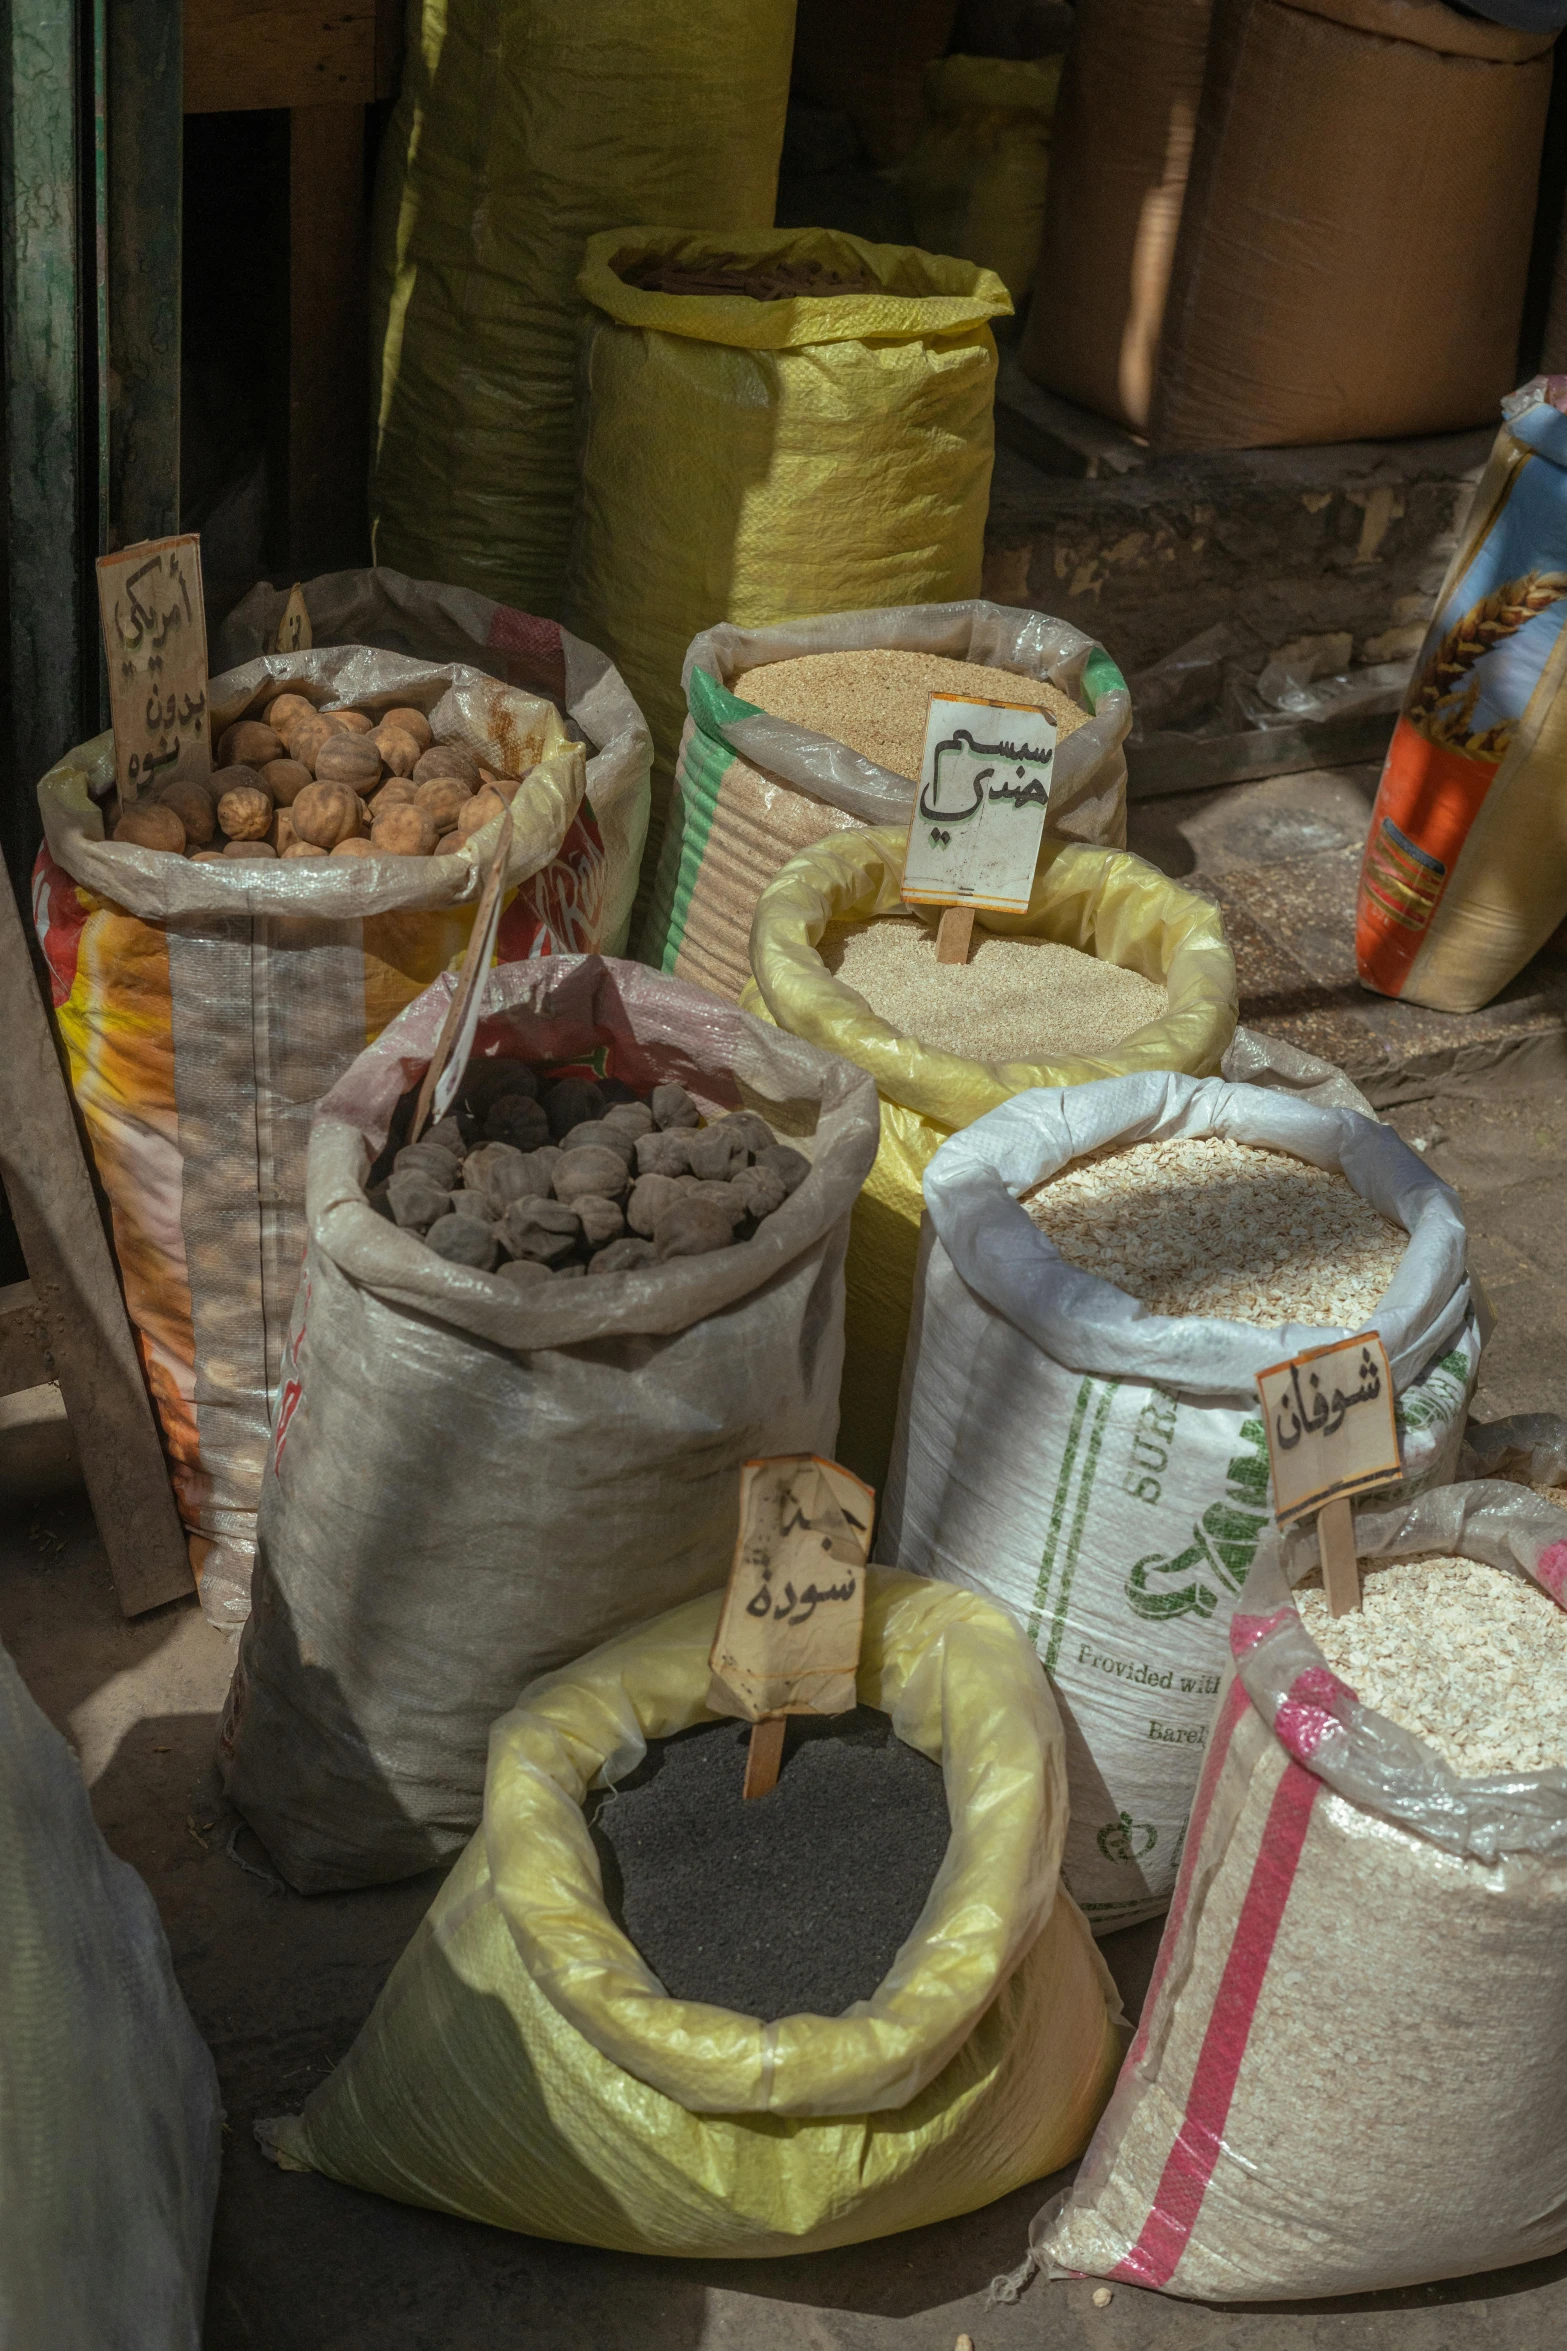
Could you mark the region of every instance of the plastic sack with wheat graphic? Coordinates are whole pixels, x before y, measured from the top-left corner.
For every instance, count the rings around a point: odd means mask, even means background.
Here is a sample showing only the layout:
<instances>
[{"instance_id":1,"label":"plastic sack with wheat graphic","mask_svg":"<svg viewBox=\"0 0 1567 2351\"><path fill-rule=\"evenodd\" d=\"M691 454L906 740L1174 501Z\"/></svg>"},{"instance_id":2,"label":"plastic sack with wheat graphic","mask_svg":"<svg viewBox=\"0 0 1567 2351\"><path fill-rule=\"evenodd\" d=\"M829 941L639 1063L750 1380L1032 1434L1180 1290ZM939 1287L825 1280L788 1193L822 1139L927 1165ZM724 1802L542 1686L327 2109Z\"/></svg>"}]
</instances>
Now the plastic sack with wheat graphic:
<instances>
[{"instance_id":1,"label":"plastic sack with wheat graphic","mask_svg":"<svg viewBox=\"0 0 1567 2351\"><path fill-rule=\"evenodd\" d=\"M1269 1464L1254 1382L1257 1370L1346 1332L1151 1313L1119 1287L1066 1261L1017 1203L1020 1192L1084 1154L1122 1143L1217 1134L1333 1169L1411 1238L1375 1318L1392 1366L1403 1460L1400 1499L1453 1476L1480 1348L1465 1269L1465 1234L1454 1195L1392 1131L1369 1118L1257 1086L1147 1071L1081 1086L1025 1092L946 1141L927 1167L920 1263L878 1557L1000 1600L1020 1619L1043 1662L1066 1724L1071 1815L1063 1863L1066 1883L1099 1935L1161 1911L1171 1894L1223 1669L1230 1614L1271 1517Z\"/></svg>"},{"instance_id":2,"label":"plastic sack with wheat graphic","mask_svg":"<svg viewBox=\"0 0 1567 2351\"><path fill-rule=\"evenodd\" d=\"M1453 559L1389 750L1371 822L1359 892L1356 957L1361 980L1379 992L1449 1011L1470 1012L1489 1002L1567 917L1567 798L1560 786L1567 741L1567 448L1567 378L1551 378L1513 397Z\"/></svg>"}]
</instances>

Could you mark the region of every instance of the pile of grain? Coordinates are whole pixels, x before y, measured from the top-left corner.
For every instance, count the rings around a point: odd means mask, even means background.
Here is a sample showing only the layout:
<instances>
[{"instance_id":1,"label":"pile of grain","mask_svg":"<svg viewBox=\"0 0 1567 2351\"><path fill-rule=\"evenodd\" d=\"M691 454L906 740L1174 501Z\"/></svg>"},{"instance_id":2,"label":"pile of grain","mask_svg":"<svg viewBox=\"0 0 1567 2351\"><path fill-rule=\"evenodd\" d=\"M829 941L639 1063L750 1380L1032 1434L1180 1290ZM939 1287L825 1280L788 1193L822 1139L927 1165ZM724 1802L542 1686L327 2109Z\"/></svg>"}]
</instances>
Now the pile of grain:
<instances>
[{"instance_id":1,"label":"pile of grain","mask_svg":"<svg viewBox=\"0 0 1567 2351\"><path fill-rule=\"evenodd\" d=\"M1332 1669L1348 1683L1362 1703L1422 1738L1463 1778L1567 1766L1567 1614L1541 1589L1488 1564L1453 1556L1429 1554L1382 1565L1362 1563L1363 1608L1334 1620L1316 1578L1294 1594L1302 1620Z\"/></svg>"},{"instance_id":2,"label":"pile of grain","mask_svg":"<svg viewBox=\"0 0 1567 2351\"><path fill-rule=\"evenodd\" d=\"M1339 1174L1266 1149L1212 1137L1133 1144L1078 1161L1048 1180L1024 1206L1065 1258L1117 1285L1157 1313L1199 1315L1270 1327L1284 1321L1354 1330L1364 1327L1388 1287L1408 1241L1404 1231L1383 1219Z\"/></svg>"},{"instance_id":3,"label":"pile of grain","mask_svg":"<svg viewBox=\"0 0 1567 2351\"><path fill-rule=\"evenodd\" d=\"M947 1848L950 1830L941 1766L897 1739L884 1712L859 1706L842 1716L792 1718L780 1778L766 1798L746 1801L742 1793L751 1725L711 1721L650 1745L644 1764L589 1809L609 1911L673 1998L705 2002L767 2020L803 2013L832 2017L874 1994L917 1921Z\"/></svg>"},{"instance_id":4,"label":"pile of grain","mask_svg":"<svg viewBox=\"0 0 1567 2351\"><path fill-rule=\"evenodd\" d=\"M843 743L893 773L917 781L921 774L930 694L937 691L988 701L1008 701L1046 709L1054 716L1062 740L1086 722L1087 715L1059 686L997 668L919 653L869 650L807 656L766 664L740 674L734 681L734 692L762 709Z\"/></svg>"},{"instance_id":5,"label":"pile of grain","mask_svg":"<svg viewBox=\"0 0 1567 2351\"><path fill-rule=\"evenodd\" d=\"M936 960L934 931L916 919L894 916L829 927L819 947L825 965L894 1028L929 1047L980 1061L1046 1061L1066 1056L1108 1054L1135 1030L1164 1016L1167 991L1139 974L1056 942L977 934L967 965L941 965Z\"/></svg>"}]
</instances>

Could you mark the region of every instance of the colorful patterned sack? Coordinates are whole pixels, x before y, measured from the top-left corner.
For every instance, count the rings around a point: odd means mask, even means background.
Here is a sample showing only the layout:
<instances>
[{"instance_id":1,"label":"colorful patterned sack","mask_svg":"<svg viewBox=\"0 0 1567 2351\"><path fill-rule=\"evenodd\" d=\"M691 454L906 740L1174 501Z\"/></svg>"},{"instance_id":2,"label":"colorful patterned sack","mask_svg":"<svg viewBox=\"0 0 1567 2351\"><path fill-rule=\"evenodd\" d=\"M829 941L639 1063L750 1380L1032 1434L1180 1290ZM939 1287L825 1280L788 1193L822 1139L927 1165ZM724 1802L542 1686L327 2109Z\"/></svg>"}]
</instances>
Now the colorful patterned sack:
<instances>
[{"instance_id":1,"label":"colorful patterned sack","mask_svg":"<svg viewBox=\"0 0 1567 2351\"><path fill-rule=\"evenodd\" d=\"M1567 418L1553 401L1567 396L1567 379L1551 379L1555 395L1530 386L1499 434L1443 588L1390 746L1374 809L1359 888L1357 969L1367 987L1447 1011L1470 1012L1489 1002L1567 917L1567 795L1561 787L1567 747Z\"/></svg>"},{"instance_id":2,"label":"colorful patterned sack","mask_svg":"<svg viewBox=\"0 0 1567 2351\"><path fill-rule=\"evenodd\" d=\"M269 1414L304 1246L304 1155L314 1106L388 1022L463 951L493 838L485 833L460 858L209 864L105 842L95 801L113 782L112 738L106 735L69 753L38 786L46 839L34 873L35 919L74 1089L112 1215L121 1280L160 1422L205 1610L218 1623L244 1622ZM324 704L412 704L499 766L499 740L530 740L540 755L515 800L509 901L496 947L499 960L596 949L602 925L607 859L585 795L585 759L550 704L466 668L353 647L261 659L210 681L213 734L293 686Z\"/></svg>"}]
</instances>

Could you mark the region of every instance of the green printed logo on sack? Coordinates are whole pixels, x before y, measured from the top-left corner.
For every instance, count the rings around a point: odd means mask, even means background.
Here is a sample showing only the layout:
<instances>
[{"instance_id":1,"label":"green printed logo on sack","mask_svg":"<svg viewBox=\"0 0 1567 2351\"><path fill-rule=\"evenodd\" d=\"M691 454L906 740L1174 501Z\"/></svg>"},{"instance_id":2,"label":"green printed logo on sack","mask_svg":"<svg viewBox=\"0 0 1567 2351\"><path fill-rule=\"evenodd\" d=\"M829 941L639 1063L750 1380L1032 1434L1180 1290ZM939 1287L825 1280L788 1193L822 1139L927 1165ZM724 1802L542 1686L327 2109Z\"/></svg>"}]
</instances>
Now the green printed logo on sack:
<instances>
[{"instance_id":1,"label":"green printed logo on sack","mask_svg":"<svg viewBox=\"0 0 1567 2351\"><path fill-rule=\"evenodd\" d=\"M1152 1824L1135 1822L1129 1813L1122 1811L1117 1819L1098 1831L1096 1841L1099 1849L1106 1859L1118 1863L1133 1863L1153 1851L1159 1840L1159 1832Z\"/></svg>"},{"instance_id":2,"label":"green printed logo on sack","mask_svg":"<svg viewBox=\"0 0 1567 2351\"><path fill-rule=\"evenodd\" d=\"M1239 1593L1268 1517L1268 1464L1265 1433L1259 1418L1244 1421L1239 1434L1246 1449L1230 1461L1227 1472L1227 1500L1213 1502L1192 1530L1192 1542L1172 1559L1153 1553L1138 1561L1127 1578L1127 1598L1136 1615L1155 1621L1192 1614L1204 1619L1211 1617L1222 1595ZM1176 1407L1170 1404L1171 1431Z\"/></svg>"}]
</instances>

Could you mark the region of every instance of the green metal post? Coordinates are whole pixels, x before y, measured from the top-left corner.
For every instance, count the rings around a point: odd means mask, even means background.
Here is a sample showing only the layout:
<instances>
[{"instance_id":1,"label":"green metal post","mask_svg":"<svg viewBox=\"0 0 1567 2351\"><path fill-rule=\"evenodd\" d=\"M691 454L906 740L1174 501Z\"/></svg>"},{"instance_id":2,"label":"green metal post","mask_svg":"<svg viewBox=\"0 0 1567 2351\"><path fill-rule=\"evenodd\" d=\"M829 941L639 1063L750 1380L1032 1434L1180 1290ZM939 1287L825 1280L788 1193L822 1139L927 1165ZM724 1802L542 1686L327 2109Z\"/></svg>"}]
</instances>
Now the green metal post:
<instances>
[{"instance_id":1,"label":"green metal post","mask_svg":"<svg viewBox=\"0 0 1567 2351\"><path fill-rule=\"evenodd\" d=\"M103 551L180 529L179 456L183 122L181 0L106 0L108 37L108 346L110 366L108 533Z\"/></svg>"},{"instance_id":2,"label":"green metal post","mask_svg":"<svg viewBox=\"0 0 1567 2351\"><path fill-rule=\"evenodd\" d=\"M9 503L9 753L0 804L4 852L14 880L23 884L39 832L33 786L44 769L79 737L82 714L81 228L79 195L77 14L72 0L0 0L0 248L5 354L5 488Z\"/></svg>"}]
</instances>

